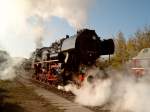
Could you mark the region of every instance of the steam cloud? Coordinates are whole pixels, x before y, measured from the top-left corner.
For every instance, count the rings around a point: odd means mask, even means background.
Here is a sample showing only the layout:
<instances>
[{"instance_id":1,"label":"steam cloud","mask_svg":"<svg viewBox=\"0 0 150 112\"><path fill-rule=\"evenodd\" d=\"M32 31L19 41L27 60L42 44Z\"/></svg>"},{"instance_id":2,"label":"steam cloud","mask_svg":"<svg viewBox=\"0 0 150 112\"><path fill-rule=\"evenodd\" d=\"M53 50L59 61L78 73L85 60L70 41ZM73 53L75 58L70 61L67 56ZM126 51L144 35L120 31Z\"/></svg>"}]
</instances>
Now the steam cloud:
<instances>
[{"instance_id":1,"label":"steam cloud","mask_svg":"<svg viewBox=\"0 0 150 112\"><path fill-rule=\"evenodd\" d=\"M39 21L40 23L49 19L51 19L51 17L58 17L66 20L70 25L71 26L77 29L78 29L84 26L86 22L87 18L87 12L89 7L92 2L89 0L81 0L83 1L78 0L74 1L75 0L64 0L60 1L60 0L29 0L31 8L31 16L35 16L41 19L38 19L43 21ZM41 46L42 37L38 37L40 38L36 38L36 46L39 47ZM44 32L44 28L41 23L40 26L40 27ZM39 25L39 23L36 24ZM40 43L40 46L39 45Z\"/></svg>"},{"instance_id":2,"label":"steam cloud","mask_svg":"<svg viewBox=\"0 0 150 112\"><path fill-rule=\"evenodd\" d=\"M150 94L150 82L146 79L148 78L144 79L144 77L140 79L139 80L127 77L125 77L119 81L117 88L113 94L113 96L112 98L113 104L112 108L113 112L149 112L150 110L150 106L149 108L150 102L148 100L150 97L149 92Z\"/></svg>"},{"instance_id":3,"label":"steam cloud","mask_svg":"<svg viewBox=\"0 0 150 112\"><path fill-rule=\"evenodd\" d=\"M90 84L87 80L87 78L85 80L82 87L79 89L73 89L73 93L77 96L75 100L75 102L79 103L83 105L85 105L96 106L105 104L109 100L111 93L111 89L112 81L109 79L108 78L104 80L105 79L100 79L105 75L97 68L93 68L89 70L87 76L88 77L89 76L93 76L94 78L92 82Z\"/></svg>"},{"instance_id":4,"label":"steam cloud","mask_svg":"<svg viewBox=\"0 0 150 112\"><path fill-rule=\"evenodd\" d=\"M16 52L18 51L21 53L17 53L22 56L29 54L32 50L35 42L37 48L42 46L42 42L45 32L46 34L44 24L48 21L50 21L52 17L57 17L66 20L70 26L74 27L76 29L83 27L85 25L87 18L88 11L90 7L93 2L93 0L2 0L0 6L0 10L1 18L0 22L1 26L0 33L1 38L0 39L5 48L12 54L18 56ZM19 50L16 47L16 42L21 44L20 45L22 49L23 48L28 44L33 47L28 48L28 50L24 51L20 49ZM13 49L17 49L14 53ZM33 37L35 41L33 44ZM7 39L7 43L5 42Z\"/></svg>"},{"instance_id":5,"label":"steam cloud","mask_svg":"<svg viewBox=\"0 0 150 112\"><path fill-rule=\"evenodd\" d=\"M16 58L12 58L8 55L4 54L5 53L0 52L0 80L13 80L19 72L20 71L22 71L21 66L21 64L23 60L22 58L18 59Z\"/></svg>"},{"instance_id":6,"label":"steam cloud","mask_svg":"<svg viewBox=\"0 0 150 112\"><path fill-rule=\"evenodd\" d=\"M74 86L66 86L68 87L67 90L69 89L70 90L76 95L75 102L76 102L83 105L90 106L101 106L109 104L111 112L150 112L150 101L149 103L150 95L150 74L149 69L150 71L148 64L144 62L143 64L146 68L147 69L144 76L139 78L135 77L133 73L126 71L125 72L111 71L112 70L107 71L108 77L104 78L104 72L101 71L97 68L96 67L89 70L88 70L86 79L84 80L83 85L80 89L78 89ZM90 83L87 81L87 77L92 75L94 78L94 80Z\"/></svg>"},{"instance_id":7,"label":"steam cloud","mask_svg":"<svg viewBox=\"0 0 150 112\"><path fill-rule=\"evenodd\" d=\"M44 19L46 19L56 16L54 17L58 17L64 19L72 26L76 28L80 28L86 23L87 17L88 9L90 5L91 3L92 5L93 0L62 0L61 1L59 0L30 0L31 5L33 13L34 14Z\"/></svg>"},{"instance_id":8,"label":"steam cloud","mask_svg":"<svg viewBox=\"0 0 150 112\"><path fill-rule=\"evenodd\" d=\"M83 27L85 25L87 18L88 10L91 5L93 1L94 0L1 0L0 3L0 26L1 24L0 31L0 44L2 44L5 49L11 56L24 57L28 57L35 47L40 49L43 45L42 46L43 39L46 34L46 29L44 25L48 21L50 21L52 17L57 17L63 19L68 22L68 24L76 29ZM12 63L10 60L4 68L3 66L3 72L1 72L0 78L3 79L9 79L13 78L16 71L14 71L13 67L19 63Z\"/></svg>"}]
</instances>

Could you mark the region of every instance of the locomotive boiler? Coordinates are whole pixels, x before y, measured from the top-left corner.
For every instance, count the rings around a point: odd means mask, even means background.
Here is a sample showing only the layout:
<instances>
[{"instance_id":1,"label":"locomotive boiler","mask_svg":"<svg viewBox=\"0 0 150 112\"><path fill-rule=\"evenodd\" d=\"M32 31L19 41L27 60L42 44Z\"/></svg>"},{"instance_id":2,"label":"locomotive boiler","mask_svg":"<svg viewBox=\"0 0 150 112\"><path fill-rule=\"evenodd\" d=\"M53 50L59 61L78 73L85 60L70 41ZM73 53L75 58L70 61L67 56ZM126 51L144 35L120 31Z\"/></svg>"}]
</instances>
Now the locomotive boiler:
<instances>
[{"instance_id":1,"label":"locomotive boiler","mask_svg":"<svg viewBox=\"0 0 150 112\"><path fill-rule=\"evenodd\" d=\"M64 85L67 84L68 80L72 80L74 76L78 76L80 73L81 66L85 65L87 66L91 66L95 63L96 59L100 57L102 55L109 55L114 53L114 43L112 39L102 40L98 36L95 31L96 30L84 29L79 31L78 31L76 35L71 36L67 35L66 38L64 38L56 42L52 43L53 44L49 47L44 47L40 49L38 49L34 52L34 56L33 65L35 70L35 74L38 79L46 81L53 79L59 81L57 80L62 80L62 81ZM50 75L51 73L51 77L50 79ZM84 75L84 73L81 74ZM53 73L53 78L52 76Z\"/></svg>"}]
</instances>

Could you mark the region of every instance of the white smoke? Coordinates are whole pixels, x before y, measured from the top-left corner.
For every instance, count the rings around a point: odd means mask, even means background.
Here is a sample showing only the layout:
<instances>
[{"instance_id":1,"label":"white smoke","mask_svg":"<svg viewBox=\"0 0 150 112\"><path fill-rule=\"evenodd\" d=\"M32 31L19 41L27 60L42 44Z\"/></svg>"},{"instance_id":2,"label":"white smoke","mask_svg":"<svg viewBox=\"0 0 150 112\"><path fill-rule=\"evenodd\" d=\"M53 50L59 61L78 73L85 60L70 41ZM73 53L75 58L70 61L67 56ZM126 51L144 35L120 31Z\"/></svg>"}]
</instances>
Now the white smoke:
<instances>
[{"instance_id":1,"label":"white smoke","mask_svg":"<svg viewBox=\"0 0 150 112\"><path fill-rule=\"evenodd\" d=\"M98 68L91 68L93 69L87 71L87 76L83 83L83 86L79 89L78 89L74 86L70 87L70 90L76 95L75 102L76 102L83 105L90 106L103 106L108 104L109 103L110 104L110 108L109 109L113 112L150 112L150 101L149 103L150 95L150 73L145 74L143 77L135 77L134 74L130 73L127 71L123 72L113 71L106 72L110 75L107 78L103 77L105 73L102 71L98 70ZM95 77L94 78L92 82L86 81L88 80L87 77L91 75Z\"/></svg>"},{"instance_id":2,"label":"white smoke","mask_svg":"<svg viewBox=\"0 0 150 112\"><path fill-rule=\"evenodd\" d=\"M28 0L28 1L30 4L30 8L31 12L29 13L32 14L28 16L33 17L39 18L36 24L36 25L40 25L38 27L40 26L40 30L44 31L44 27L43 25L44 21L46 21L52 18L53 17L58 17L65 20L69 23L69 25L75 28L76 29L82 28L85 24L87 20L87 15L90 4L94 1L88 0L81 0L83 1L77 0L61 0L63 1L57 0ZM38 35L36 39L36 45L37 47L41 47L42 39L43 41L42 36L44 35ZM38 33L40 32L42 31L38 31Z\"/></svg>"},{"instance_id":3,"label":"white smoke","mask_svg":"<svg viewBox=\"0 0 150 112\"><path fill-rule=\"evenodd\" d=\"M22 59L11 59L10 57L6 60L8 61L6 61L0 64L2 64L0 67L0 80L12 80L19 74L17 72L21 71L20 67L21 68ZM19 70L18 68L19 66Z\"/></svg>"},{"instance_id":4,"label":"white smoke","mask_svg":"<svg viewBox=\"0 0 150 112\"><path fill-rule=\"evenodd\" d=\"M87 18L88 10L91 5L93 1L94 0L41 0L1 0L0 3L0 26L1 24L0 31L0 44L2 44L3 49L5 48L10 55L14 56L29 57L29 53L32 52L35 47L40 49L43 45L43 39L46 34L46 30L45 26L46 22L51 20L52 17L57 17L64 20L69 23L68 24L76 29L83 27L85 25ZM0 79L10 79L15 77L16 76L15 72L17 72L13 69L19 62L13 62L9 61L5 67L3 66L3 72L0 73Z\"/></svg>"},{"instance_id":5,"label":"white smoke","mask_svg":"<svg viewBox=\"0 0 150 112\"><path fill-rule=\"evenodd\" d=\"M144 76L134 76L136 75L132 72L125 71L123 74L123 72L121 73L116 72L116 74L120 76L117 80L117 82L115 78L114 81L113 89L112 102L113 102L112 109L113 112L150 112L150 106L149 108L150 102L147 100L150 99L150 65L149 60L140 60L140 63L139 63L144 69ZM130 69L132 68L127 68Z\"/></svg>"},{"instance_id":6,"label":"white smoke","mask_svg":"<svg viewBox=\"0 0 150 112\"><path fill-rule=\"evenodd\" d=\"M94 69L89 70L87 74L86 74L87 76L85 80L84 79L83 86L82 85L80 89L72 89L72 92L77 96L75 100L75 102L79 103L83 105L97 106L105 104L109 100L111 93L111 87L112 83L110 79L106 78L105 80L101 79L102 78L104 74L99 70L96 68L92 68ZM88 76L94 76L93 81L89 82L87 78L88 78Z\"/></svg>"},{"instance_id":7,"label":"white smoke","mask_svg":"<svg viewBox=\"0 0 150 112\"><path fill-rule=\"evenodd\" d=\"M61 0L29 0L31 4L31 9L34 15L36 15L44 19L45 19L53 17L58 17L64 19L72 26L76 28L80 28L84 26L82 25L85 25L87 18L88 10L90 6L93 2L93 0L63 0L59 1Z\"/></svg>"},{"instance_id":8,"label":"white smoke","mask_svg":"<svg viewBox=\"0 0 150 112\"><path fill-rule=\"evenodd\" d=\"M104 81L102 80L98 80L95 82L93 83L95 84L89 84L87 83L83 85L80 89L77 89L72 92L76 95L77 95L76 100L75 98L75 102L79 103L83 105L94 106L104 105L109 100L111 93L111 80L108 79Z\"/></svg>"},{"instance_id":9,"label":"white smoke","mask_svg":"<svg viewBox=\"0 0 150 112\"><path fill-rule=\"evenodd\" d=\"M112 100L113 104L112 109L113 112L149 112L150 110L150 106L149 108L150 102L147 100L150 99L150 82L148 82L144 80L142 82L142 78L141 80L132 79L128 77L124 78L120 80L117 84L117 85L116 89L117 88L113 94L112 96Z\"/></svg>"},{"instance_id":10,"label":"white smoke","mask_svg":"<svg viewBox=\"0 0 150 112\"><path fill-rule=\"evenodd\" d=\"M1 23L0 32L0 36L1 36L0 40L8 52L16 56L25 55L29 54L29 52L31 52L34 47L34 42L33 42L35 39L36 47L41 47L42 45L42 41L45 35L45 26L46 22L51 20L52 17L57 17L65 20L68 24L76 29L83 27L84 27L85 24L87 19L88 11L90 7L93 2L93 0L45 0L1 0L0 3L0 25ZM20 48L26 49L24 50L18 48Z\"/></svg>"},{"instance_id":11,"label":"white smoke","mask_svg":"<svg viewBox=\"0 0 150 112\"><path fill-rule=\"evenodd\" d=\"M43 32L44 29L42 27L38 26L35 28L34 29L36 35L35 42L36 48L40 48L43 47L43 42L42 44L43 40L44 30Z\"/></svg>"}]
</instances>

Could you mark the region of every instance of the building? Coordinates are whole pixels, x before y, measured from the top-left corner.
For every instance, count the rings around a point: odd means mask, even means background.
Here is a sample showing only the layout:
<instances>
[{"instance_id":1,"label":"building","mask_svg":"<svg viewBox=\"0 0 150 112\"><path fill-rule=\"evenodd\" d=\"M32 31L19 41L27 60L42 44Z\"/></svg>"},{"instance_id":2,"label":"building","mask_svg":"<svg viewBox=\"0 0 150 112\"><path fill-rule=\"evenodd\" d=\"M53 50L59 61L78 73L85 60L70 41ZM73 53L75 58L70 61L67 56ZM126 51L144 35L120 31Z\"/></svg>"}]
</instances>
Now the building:
<instances>
[{"instance_id":1,"label":"building","mask_svg":"<svg viewBox=\"0 0 150 112\"><path fill-rule=\"evenodd\" d=\"M149 73L150 73L150 48L145 48L141 50L136 57L132 58L132 71L133 71L135 75L140 76L145 75Z\"/></svg>"}]
</instances>

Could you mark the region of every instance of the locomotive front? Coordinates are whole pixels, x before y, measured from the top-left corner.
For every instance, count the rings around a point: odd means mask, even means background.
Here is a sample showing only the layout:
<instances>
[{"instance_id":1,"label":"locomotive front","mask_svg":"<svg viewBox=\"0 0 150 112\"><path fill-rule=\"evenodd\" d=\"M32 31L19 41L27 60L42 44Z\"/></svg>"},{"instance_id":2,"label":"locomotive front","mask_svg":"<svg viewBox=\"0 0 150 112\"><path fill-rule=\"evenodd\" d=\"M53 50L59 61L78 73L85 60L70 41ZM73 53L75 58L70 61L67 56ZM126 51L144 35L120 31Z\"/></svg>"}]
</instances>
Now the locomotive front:
<instances>
[{"instance_id":1,"label":"locomotive front","mask_svg":"<svg viewBox=\"0 0 150 112\"><path fill-rule=\"evenodd\" d=\"M76 35L69 37L70 36L66 36L66 39L62 42L61 49L60 53L59 54L58 58L61 62L63 66L64 72L63 70L62 77L65 85L67 80L73 80L77 77L80 77L79 74L82 65L87 66L91 66L95 63L96 59L100 57L100 55L109 55L114 53L114 43L112 39L105 40L101 40L96 33L95 30L84 29L79 31L78 31ZM84 72L83 74L85 74Z\"/></svg>"},{"instance_id":2,"label":"locomotive front","mask_svg":"<svg viewBox=\"0 0 150 112\"><path fill-rule=\"evenodd\" d=\"M114 43L112 39L104 40L103 41L101 40L100 39L96 33L95 30L90 30L86 29L82 31L81 31L77 34L76 45L76 49L79 51L80 57L81 62L85 64L93 64L97 58L99 58L100 55L106 55L113 54L114 52Z\"/></svg>"},{"instance_id":3,"label":"locomotive front","mask_svg":"<svg viewBox=\"0 0 150 112\"><path fill-rule=\"evenodd\" d=\"M84 29L79 31L78 31L76 35L71 37L68 37L63 41L61 49L61 55L63 52L64 56L64 62L70 65L79 64L92 65L95 61L101 55L109 55L114 53L114 43L112 39L104 40L100 40L100 39L96 33L95 30ZM62 61L62 58L61 59ZM75 61L77 62L74 62Z\"/></svg>"},{"instance_id":4,"label":"locomotive front","mask_svg":"<svg viewBox=\"0 0 150 112\"><path fill-rule=\"evenodd\" d=\"M34 64L35 74L38 79L43 80L47 82L48 81L52 82L56 80L57 78L54 77L58 77L58 80L62 80L64 85L68 83L67 82L71 80L72 81L75 79L79 79L76 77L80 77L82 81L83 78L80 75L80 69L83 68L83 69L85 68L81 65L87 66L91 66L95 63L96 59L100 57L102 55L109 55L114 53L114 43L112 39L102 40L99 38L95 31L95 30L84 29L79 31L78 31L76 35L69 37L67 34L66 38L64 38L56 42L52 43L53 44L49 47L44 47L40 49L38 49L35 53ZM84 75L84 73L81 74Z\"/></svg>"}]
</instances>

